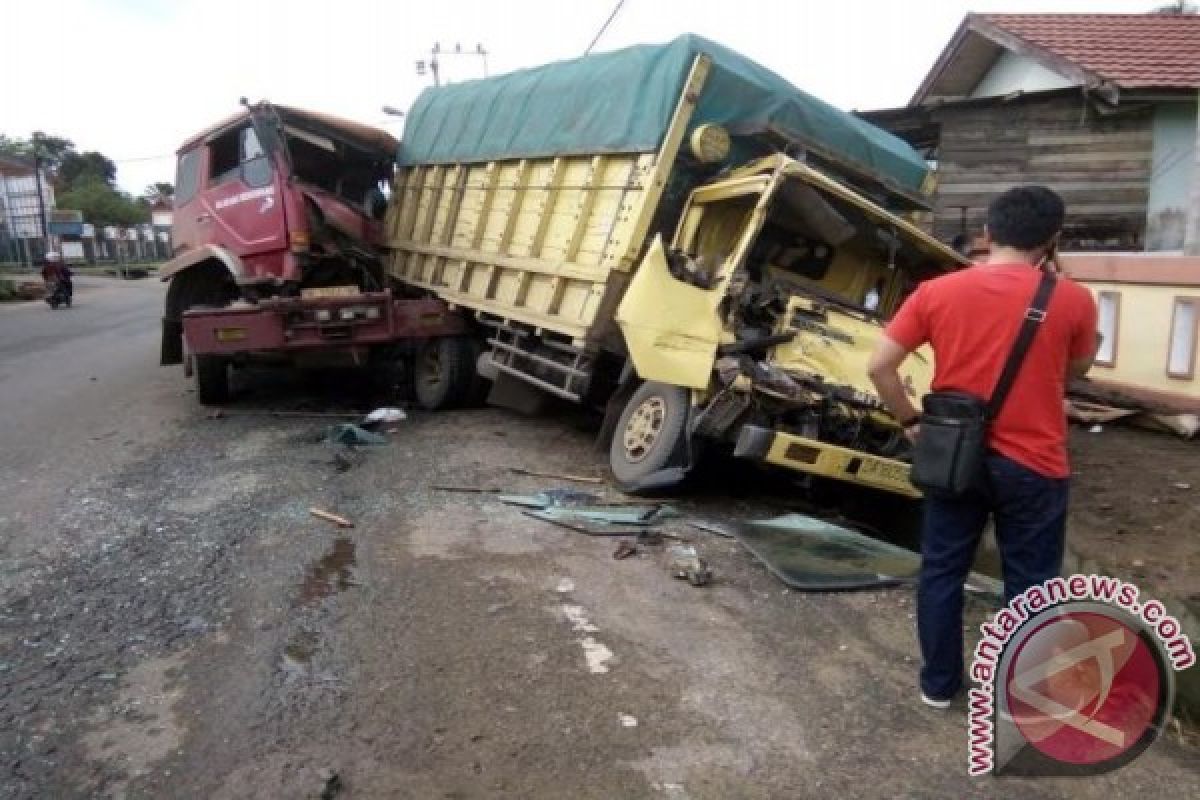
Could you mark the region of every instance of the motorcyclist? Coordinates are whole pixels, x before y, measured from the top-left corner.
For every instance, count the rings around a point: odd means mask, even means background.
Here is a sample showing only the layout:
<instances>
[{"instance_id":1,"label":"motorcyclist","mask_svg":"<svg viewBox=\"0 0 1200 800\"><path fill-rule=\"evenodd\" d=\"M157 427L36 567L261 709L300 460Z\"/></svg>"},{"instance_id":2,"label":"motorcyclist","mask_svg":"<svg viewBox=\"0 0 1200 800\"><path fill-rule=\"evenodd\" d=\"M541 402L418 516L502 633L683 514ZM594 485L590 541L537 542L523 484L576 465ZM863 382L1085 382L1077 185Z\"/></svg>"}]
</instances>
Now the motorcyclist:
<instances>
[{"instance_id":1,"label":"motorcyclist","mask_svg":"<svg viewBox=\"0 0 1200 800\"><path fill-rule=\"evenodd\" d=\"M55 251L49 251L45 255L41 273L48 291L53 292L56 285L61 283L65 294L69 297L73 295L73 287L71 271L63 261L60 254Z\"/></svg>"}]
</instances>

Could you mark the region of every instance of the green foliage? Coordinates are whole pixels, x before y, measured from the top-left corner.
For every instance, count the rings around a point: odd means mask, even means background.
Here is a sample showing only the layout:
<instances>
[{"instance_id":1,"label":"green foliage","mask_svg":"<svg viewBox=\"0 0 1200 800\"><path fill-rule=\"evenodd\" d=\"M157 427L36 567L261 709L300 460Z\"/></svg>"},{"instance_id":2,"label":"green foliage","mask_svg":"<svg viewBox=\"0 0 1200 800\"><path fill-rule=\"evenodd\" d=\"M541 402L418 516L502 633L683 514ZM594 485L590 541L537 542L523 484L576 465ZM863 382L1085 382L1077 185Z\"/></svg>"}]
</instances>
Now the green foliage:
<instances>
[{"instance_id":1,"label":"green foliage","mask_svg":"<svg viewBox=\"0 0 1200 800\"><path fill-rule=\"evenodd\" d=\"M143 192L142 197L148 205L152 206L159 203L171 204L174 194L174 187L172 183L168 182L157 182L147 186Z\"/></svg>"},{"instance_id":2,"label":"green foliage","mask_svg":"<svg viewBox=\"0 0 1200 800\"><path fill-rule=\"evenodd\" d=\"M116 169L115 163L99 152L91 151L80 153L70 151L63 157L57 172L57 184L64 190L88 181L97 180L111 187L115 185Z\"/></svg>"},{"instance_id":3,"label":"green foliage","mask_svg":"<svg viewBox=\"0 0 1200 800\"><path fill-rule=\"evenodd\" d=\"M137 202L127 193L114 188L95 176L87 176L61 194L58 199L58 205L63 208L81 210L87 221L98 226L117 225L132 225L149 221L149 214L147 208Z\"/></svg>"}]
</instances>

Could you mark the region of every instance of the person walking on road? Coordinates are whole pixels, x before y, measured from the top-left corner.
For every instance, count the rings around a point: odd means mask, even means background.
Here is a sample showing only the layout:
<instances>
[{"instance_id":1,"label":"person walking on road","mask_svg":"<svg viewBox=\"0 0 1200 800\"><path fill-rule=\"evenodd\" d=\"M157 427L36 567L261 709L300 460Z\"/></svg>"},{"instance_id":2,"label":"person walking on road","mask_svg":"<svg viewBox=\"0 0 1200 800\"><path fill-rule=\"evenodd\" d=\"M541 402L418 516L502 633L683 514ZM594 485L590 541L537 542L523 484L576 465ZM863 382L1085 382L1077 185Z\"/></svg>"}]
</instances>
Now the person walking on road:
<instances>
[{"instance_id":1,"label":"person walking on road","mask_svg":"<svg viewBox=\"0 0 1200 800\"><path fill-rule=\"evenodd\" d=\"M1067 379L1086 374L1095 356L1097 311L1089 290L1060 275L1053 290L1040 327L1018 371L1007 400L989 427L984 470L986 488L973 489L954 499L927 496L924 500L917 620L921 656L920 687L923 703L946 709L963 684L963 589L988 517L992 517L1002 562L1006 603L1030 587L1060 574L1063 555L1068 494L1067 430L1063 404ZM871 358L868 371L880 397L914 442L920 434L920 417L897 372L910 352L928 342L934 353L933 391L961 391L985 399L991 395L1045 270L1056 266L1055 253L1064 218L1064 204L1055 191L1030 185L1003 192L988 207L986 235L991 248L983 263L922 283L894 317Z\"/></svg>"}]
</instances>

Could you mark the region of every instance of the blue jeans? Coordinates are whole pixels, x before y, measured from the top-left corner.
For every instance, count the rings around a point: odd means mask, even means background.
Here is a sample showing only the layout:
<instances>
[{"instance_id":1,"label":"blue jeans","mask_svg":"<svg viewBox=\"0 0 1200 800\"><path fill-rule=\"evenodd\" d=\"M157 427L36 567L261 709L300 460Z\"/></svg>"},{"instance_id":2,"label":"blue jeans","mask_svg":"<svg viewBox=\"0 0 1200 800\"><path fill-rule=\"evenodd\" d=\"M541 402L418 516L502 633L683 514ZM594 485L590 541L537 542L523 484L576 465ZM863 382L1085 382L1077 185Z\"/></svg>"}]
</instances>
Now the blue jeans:
<instances>
[{"instance_id":1,"label":"blue jeans","mask_svg":"<svg viewBox=\"0 0 1200 800\"><path fill-rule=\"evenodd\" d=\"M926 497L921 540L922 557L917 600L918 637L923 661L920 677L921 690L934 699L949 699L961 688L963 679L963 584L967 577L989 515L994 518L996 539L1002 562L1006 603L1029 587L1059 575L1063 556L1068 496L1068 479L1048 478L1000 454L989 454L986 465L991 485L990 495L975 493L953 500Z\"/></svg>"}]
</instances>

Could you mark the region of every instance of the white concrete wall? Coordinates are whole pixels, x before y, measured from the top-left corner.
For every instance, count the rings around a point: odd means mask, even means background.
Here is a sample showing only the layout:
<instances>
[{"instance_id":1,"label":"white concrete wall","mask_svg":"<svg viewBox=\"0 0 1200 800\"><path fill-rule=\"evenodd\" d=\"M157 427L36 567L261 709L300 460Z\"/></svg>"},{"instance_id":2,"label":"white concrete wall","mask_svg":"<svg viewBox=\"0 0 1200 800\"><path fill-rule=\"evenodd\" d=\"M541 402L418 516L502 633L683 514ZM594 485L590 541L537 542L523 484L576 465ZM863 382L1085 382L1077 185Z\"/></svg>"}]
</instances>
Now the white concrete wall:
<instances>
[{"instance_id":1,"label":"white concrete wall","mask_svg":"<svg viewBox=\"0 0 1200 800\"><path fill-rule=\"evenodd\" d=\"M1064 88L1078 84L1045 67L1032 59L1006 50L996 61L971 93L971 98L998 96L1006 95L1015 91L1032 92Z\"/></svg>"},{"instance_id":2,"label":"white concrete wall","mask_svg":"<svg viewBox=\"0 0 1200 800\"><path fill-rule=\"evenodd\" d=\"M1173 251L1182 249L1186 222L1186 211L1194 169L1197 115L1197 108L1195 102L1163 104L1156 107L1153 125L1153 157L1147 210L1146 249L1150 251Z\"/></svg>"}]
</instances>

